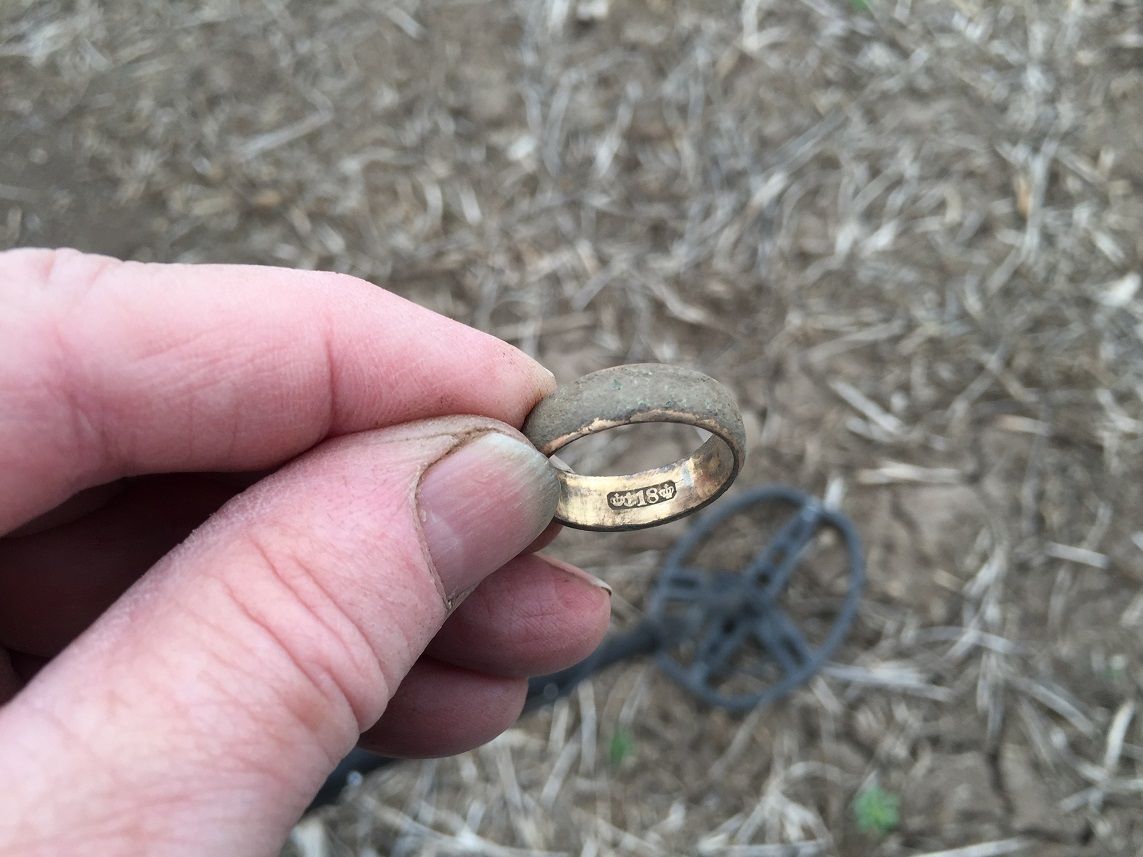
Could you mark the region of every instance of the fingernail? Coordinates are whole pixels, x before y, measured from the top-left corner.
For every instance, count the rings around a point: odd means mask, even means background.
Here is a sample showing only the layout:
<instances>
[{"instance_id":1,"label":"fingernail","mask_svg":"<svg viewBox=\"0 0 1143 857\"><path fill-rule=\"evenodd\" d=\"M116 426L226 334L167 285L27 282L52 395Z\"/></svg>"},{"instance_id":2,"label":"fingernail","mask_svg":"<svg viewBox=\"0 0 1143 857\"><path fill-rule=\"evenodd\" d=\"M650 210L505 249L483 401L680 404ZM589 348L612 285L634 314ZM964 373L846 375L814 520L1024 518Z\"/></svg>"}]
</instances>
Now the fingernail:
<instances>
[{"instance_id":1,"label":"fingernail","mask_svg":"<svg viewBox=\"0 0 1143 857\"><path fill-rule=\"evenodd\" d=\"M546 381L554 388L556 384L556 377L554 373L546 367L534 360L534 361L541 372Z\"/></svg>"},{"instance_id":2,"label":"fingernail","mask_svg":"<svg viewBox=\"0 0 1143 857\"><path fill-rule=\"evenodd\" d=\"M471 440L432 465L422 478L419 493L419 508L424 536L447 601L451 602L526 548L551 521L558 497L558 483L546 458L526 443L496 432L489 432Z\"/></svg>"},{"instance_id":3,"label":"fingernail","mask_svg":"<svg viewBox=\"0 0 1143 857\"><path fill-rule=\"evenodd\" d=\"M546 556L541 556L543 560L573 578L605 591L609 596L613 596L613 589L607 582L574 565Z\"/></svg>"}]
</instances>

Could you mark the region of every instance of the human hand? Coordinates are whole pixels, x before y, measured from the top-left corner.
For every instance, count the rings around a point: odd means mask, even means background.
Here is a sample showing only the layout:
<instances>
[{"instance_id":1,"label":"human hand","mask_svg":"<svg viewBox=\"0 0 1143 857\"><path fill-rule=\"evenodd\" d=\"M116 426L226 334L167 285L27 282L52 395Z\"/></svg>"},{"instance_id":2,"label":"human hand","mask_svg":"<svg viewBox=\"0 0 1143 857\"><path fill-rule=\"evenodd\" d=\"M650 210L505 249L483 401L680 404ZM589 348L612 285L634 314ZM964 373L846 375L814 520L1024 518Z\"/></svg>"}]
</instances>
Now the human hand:
<instances>
[{"instance_id":1,"label":"human hand","mask_svg":"<svg viewBox=\"0 0 1143 857\"><path fill-rule=\"evenodd\" d=\"M0 854L273 854L326 775L355 742L391 755L446 755L481 744L509 726L520 712L528 676L554 671L587 656L607 629L609 597L599 583L577 569L528 553L550 540L557 488L548 464L513 428L554 385L550 374L512 347L350 277L267 268L133 264L66 251L20 250L0 255L0 536L0 654Z\"/></svg>"}]
</instances>

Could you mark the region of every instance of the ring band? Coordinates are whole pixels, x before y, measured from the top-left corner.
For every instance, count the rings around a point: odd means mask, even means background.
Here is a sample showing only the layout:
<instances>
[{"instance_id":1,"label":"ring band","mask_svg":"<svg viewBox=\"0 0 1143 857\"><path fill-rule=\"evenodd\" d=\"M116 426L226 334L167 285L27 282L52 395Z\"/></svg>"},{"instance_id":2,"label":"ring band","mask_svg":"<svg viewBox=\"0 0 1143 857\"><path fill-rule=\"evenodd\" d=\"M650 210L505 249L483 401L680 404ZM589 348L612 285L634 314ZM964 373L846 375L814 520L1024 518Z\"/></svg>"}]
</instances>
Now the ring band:
<instances>
[{"instance_id":1,"label":"ring band","mask_svg":"<svg viewBox=\"0 0 1143 857\"><path fill-rule=\"evenodd\" d=\"M695 370L661 364L630 364L599 370L555 391L535 407L524 424L523 434L547 457L576 439L622 425L651 422L684 423L707 430L712 434L690 457L656 468L622 476L592 476L557 470L561 491L555 519L578 530L617 531L648 527L674 520L706 506L730 487L744 461L745 439L742 417L730 392L722 384Z\"/></svg>"}]
</instances>

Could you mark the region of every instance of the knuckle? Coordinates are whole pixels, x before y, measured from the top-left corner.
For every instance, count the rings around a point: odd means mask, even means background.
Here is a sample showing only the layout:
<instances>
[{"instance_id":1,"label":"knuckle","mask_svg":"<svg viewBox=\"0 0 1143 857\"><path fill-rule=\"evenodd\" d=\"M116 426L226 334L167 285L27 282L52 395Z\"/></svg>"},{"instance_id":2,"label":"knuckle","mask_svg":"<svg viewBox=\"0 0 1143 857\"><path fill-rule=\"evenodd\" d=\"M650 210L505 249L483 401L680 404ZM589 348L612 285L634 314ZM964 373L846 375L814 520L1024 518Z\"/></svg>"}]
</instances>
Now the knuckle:
<instances>
[{"instance_id":1,"label":"knuckle","mask_svg":"<svg viewBox=\"0 0 1143 857\"><path fill-rule=\"evenodd\" d=\"M97 283L106 271L127 264L112 257L87 253L71 248L59 248L49 249L31 248L11 251L0 254L0 269L6 277L23 282L32 287L56 289L68 292L85 292Z\"/></svg>"},{"instance_id":2,"label":"knuckle","mask_svg":"<svg viewBox=\"0 0 1143 857\"><path fill-rule=\"evenodd\" d=\"M38 475L46 463L61 460L78 463L98 462L109 440L102 431L98 408L83 372L92 356L76 332L88 315L86 295L90 294L104 272L121 263L106 257L92 256L68 249L54 250L32 249L0 253L0 390L4 394L9 415L16 417L0 428L8 430L9 445L33 451L23 459L36 463L32 471ZM81 486L98 474L79 472L69 474L69 485Z\"/></svg>"},{"instance_id":3,"label":"knuckle","mask_svg":"<svg viewBox=\"0 0 1143 857\"><path fill-rule=\"evenodd\" d=\"M227 595L259 640L261 650L276 661L283 703L311 734L328 730L338 714L350 718L359 733L377 720L396 685L351 606L346 604L329 582L338 561L336 552L309 544L295 534L247 533L246 542L254 561L243 572L241 582L229 584Z\"/></svg>"}]
</instances>

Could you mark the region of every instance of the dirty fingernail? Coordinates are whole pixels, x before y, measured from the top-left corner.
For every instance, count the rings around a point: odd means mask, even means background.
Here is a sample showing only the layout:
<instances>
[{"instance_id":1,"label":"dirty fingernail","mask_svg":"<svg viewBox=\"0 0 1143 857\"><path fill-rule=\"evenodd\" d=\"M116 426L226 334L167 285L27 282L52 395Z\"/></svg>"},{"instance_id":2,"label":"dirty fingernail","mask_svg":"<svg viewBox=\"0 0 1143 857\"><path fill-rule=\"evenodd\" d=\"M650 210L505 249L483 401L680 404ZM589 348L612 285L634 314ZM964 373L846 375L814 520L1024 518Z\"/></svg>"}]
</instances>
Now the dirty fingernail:
<instances>
[{"instance_id":1,"label":"dirty fingernail","mask_svg":"<svg viewBox=\"0 0 1143 857\"><path fill-rule=\"evenodd\" d=\"M496 432L485 433L462 445L431 466L422 478L419 491L419 512L426 543L447 600L451 601L521 552L544 530L554 515L559 489L554 472L545 457L527 443Z\"/></svg>"},{"instance_id":2,"label":"dirty fingernail","mask_svg":"<svg viewBox=\"0 0 1143 857\"><path fill-rule=\"evenodd\" d=\"M577 580L603 590L610 596L613 595L613 589L607 582L574 565L546 556L542 556L543 560L571 577Z\"/></svg>"}]
</instances>

